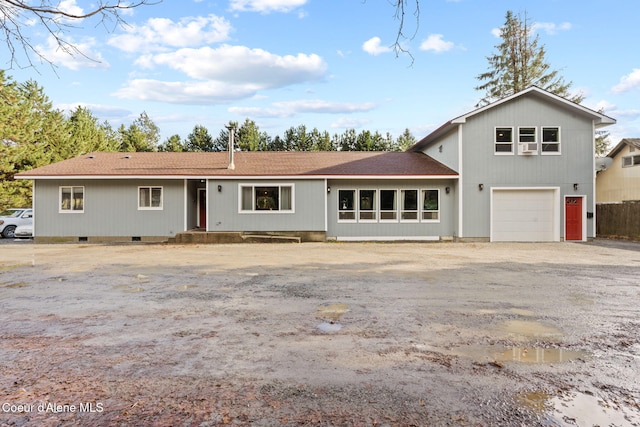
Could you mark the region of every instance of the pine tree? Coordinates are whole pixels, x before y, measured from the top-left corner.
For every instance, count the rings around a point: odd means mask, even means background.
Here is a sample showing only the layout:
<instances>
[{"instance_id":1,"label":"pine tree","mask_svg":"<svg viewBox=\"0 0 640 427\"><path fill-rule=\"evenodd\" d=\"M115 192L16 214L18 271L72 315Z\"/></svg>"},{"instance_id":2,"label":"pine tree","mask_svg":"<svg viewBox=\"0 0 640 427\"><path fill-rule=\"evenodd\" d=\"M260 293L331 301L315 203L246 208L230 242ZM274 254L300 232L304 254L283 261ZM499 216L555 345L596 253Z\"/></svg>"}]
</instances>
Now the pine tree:
<instances>
[{"instance_id":1,"label":"pine tree","mask_svg":"<svg viewBox=\"0 0 640 427\"><path fill-rule=\"evenodd\" d=\"M495 46L497 52L487 58L489 64L488 71L477 76L477 79L483 83L474 89L485 92L484 97L478 102L477 107L482 106L501 98L511 95L534 85L576 103L580 103L584 99L581 94L572 96L569 91L572 83L566 83L556 70L552 70L545 57L546 53L544 46L539 43L539 35L534 35L534 31L527 19L526 14L524 18L514 15L512 11L507 11L505 25L500 29L501 43Z\"/></svg>"}]
</instances>

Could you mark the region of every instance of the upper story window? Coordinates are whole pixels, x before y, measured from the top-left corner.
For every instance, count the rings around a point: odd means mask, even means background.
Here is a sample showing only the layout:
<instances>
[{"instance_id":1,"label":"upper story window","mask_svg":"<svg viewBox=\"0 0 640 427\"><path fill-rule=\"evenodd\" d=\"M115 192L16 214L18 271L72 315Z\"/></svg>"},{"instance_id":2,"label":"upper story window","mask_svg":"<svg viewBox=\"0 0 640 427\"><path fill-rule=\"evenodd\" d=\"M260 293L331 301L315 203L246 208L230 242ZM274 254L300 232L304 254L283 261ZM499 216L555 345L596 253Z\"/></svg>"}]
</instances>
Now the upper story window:
<instances>
[{"instance_id":1,"label":"upper story window","mask_svg":"<svg viewBox=\"0 0 640 427\"><path fill-rule=\"evenodd\" d=\"M65 212L84 213L84 187L80 186L61 186L60 189L60 212Z\"/></svg>"},{"instance_id":2,"label":"upper story window","mask_svg":"<svg viewBox=\"0 0 640 427\"><path fill-rule=\"evenodd\" d=\"M293 184L284 184L282 185L240 185L241 198L240 203L240 211L245 212L293 212Z\"/></svg>"},{"instance_id":3,"label":"upper story window","mask_svg":"<svg viewBox=\"0 0 640 427\"><path fill-rule=\"evenodd\" d=\"M509 127L496 127L495 130L494 153L497 155L502 155L513 154L513 141L514 143L513 134L513 128Z\"/></svg>"},{"instance_id":4,"label":"upper story window","mask_svg":"<svg viewBox=\"0 0 640 427\"><path fill-rule=\"evenodd\" d=\"M561 153L560 146L560 127L542 127L542 155L557 155Z\"/></svg>"},{"instance_id":5,"label":"upper story window","mask_svg":"<svg viewBox=\"0 0 640 427\"><path fill-rule=\"evenodd\" d=\"M537 154L538 152L537 131L536 127L520 127L518 130L519 154Z\"/></svg>"},{"instance_id":6,"label":"upper story window","mask_svg":"<svg viewBox=\"0 0 640 427\"><path fill-rule=\"evenodd\" d=\"M626 156L622 158L622 167L627 167L636 166L640 165L640 155L635 155L631 156Z\"/></svg>"},{"instance_id":7,"label":"upper story window","mask_svg":"<svg viewBox=\"0 0 640 427\"><path fill-rule=\"evenodd\" d=\"M161 210L163 207L163 187L138 187L138 210Z\"/></svg>"}]
</instances>

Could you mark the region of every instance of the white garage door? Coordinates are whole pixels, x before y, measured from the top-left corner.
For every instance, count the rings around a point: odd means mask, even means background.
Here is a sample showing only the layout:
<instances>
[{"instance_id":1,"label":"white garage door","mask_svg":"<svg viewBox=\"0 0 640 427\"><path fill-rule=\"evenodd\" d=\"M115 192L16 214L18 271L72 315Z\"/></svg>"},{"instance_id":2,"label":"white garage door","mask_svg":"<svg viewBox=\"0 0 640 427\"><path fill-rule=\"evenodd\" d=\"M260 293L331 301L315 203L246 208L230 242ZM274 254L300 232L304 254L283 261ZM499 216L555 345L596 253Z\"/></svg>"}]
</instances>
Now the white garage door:
<instances>
[{"instance_id":1,"label":"white garage door","mask_svg":"<svg viewBox=\"0 0 640 427\"><path fill-rule=\"evenodd\" d=\"M556 198L554 189L515 189L511 190L497 189L492 191L492 231L491 241L534 242L555 241L559 240L556 223L560 220L556 218Z\"/></svg>"}]
</instances>

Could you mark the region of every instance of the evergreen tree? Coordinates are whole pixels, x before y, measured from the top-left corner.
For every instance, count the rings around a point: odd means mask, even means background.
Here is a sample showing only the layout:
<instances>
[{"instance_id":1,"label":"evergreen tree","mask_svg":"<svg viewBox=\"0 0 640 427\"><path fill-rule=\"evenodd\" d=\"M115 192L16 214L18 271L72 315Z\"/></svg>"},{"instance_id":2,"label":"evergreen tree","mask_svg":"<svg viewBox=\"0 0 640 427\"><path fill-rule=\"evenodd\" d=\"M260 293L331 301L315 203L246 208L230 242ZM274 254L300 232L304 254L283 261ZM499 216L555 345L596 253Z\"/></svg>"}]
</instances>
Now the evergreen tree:
<instances>
[{"instance_id":1,"label":"evergreen tree","mask_svg":"<svg viewBox=\"0 0 640 427\"><path fill-rule=\"evenodd\" d=\"M237 129L237 148L239 148L243 151L266 151L270 143L270 138L266 132L260 132L258 125L254 121L247 118L243 124Z\"/></svg>"},{"instance_id":2,"label":"evergreen tree","mask_svg":"<svg viewBox=\"0 0 640 427\"><path fill-rule=\"evenodd\" d=\"M196 152L209 152L214 151L214 141L207 128L201 125L196 125L191 133L187 137L185 145L185 151Z\"/></svg>"},{"instance_id":3,"label":"evergreen tree","mask_svg":"<svg viewBox=\"0 0 640 427\"><path fill-rule=\"evenodd\" d=\"M408 128L406 128L402 135L399 136L396 141L396 148L400 151L405 151L417 142L415 137L412 134Z\"/></svg>"},{"instance_id":4,"label":"evergreen tree","mask_svg":"<svg viewBox=\"0 0 640 427\"><path fill-rule=\"evenodd\" d=\"M70 158L85 153L100 151L117 151L118 147L118 141L114 136L110 125L106 122L103 124L99 124L97 119L90 110L84 107L78 106L72 113L68 119L69 143L64 158Z\"/></svg>"},{"instance_id":5,"label":"evergreen tree","mask_svg":"<svg viewBox=\"0 0 640 427\"><path fill-rule=\"evenodd\" d=\"M158 147L158 151L163 152L181 152L186 151L186 148L182 142L180 137L177 133L164 140L166 141Z\"/></svg>"},{"instance_id":6,"label":"evergreen tree","mask_svg":"<svg viewBox=\"0 0 640 427\"><path fill-rule=\"evenodd\" d=\"M571 96L569 92L572 82L566 83L556 70L552 70L545 57L545 47L539 43L539 35L534 36L534 32L525 15L524 19L514 15L512 11L507 11L505 24L500 30L501 43L495 46L497 52L487 58L489 64L488 71L477 76L482 83L474 89L485 92L484 96L476 106L482 106L501 98L511 95L534 85L579 104L583 99L582 95Z\"/></svg>"}]
</instances>

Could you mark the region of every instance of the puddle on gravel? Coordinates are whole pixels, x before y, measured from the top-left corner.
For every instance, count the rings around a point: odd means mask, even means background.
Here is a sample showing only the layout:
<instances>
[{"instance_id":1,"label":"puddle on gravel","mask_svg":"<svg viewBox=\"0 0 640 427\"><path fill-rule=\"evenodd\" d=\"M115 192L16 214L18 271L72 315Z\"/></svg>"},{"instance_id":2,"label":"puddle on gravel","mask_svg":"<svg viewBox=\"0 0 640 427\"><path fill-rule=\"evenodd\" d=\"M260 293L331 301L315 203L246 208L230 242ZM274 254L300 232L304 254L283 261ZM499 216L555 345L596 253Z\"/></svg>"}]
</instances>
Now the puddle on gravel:
<instances>
[{"instance_id":1,"label":"puddle on gravel","mask_svg":"<svg viewBox=\"0 0 640 427\"><path fill-rule=\"evenodd\" d=\"M331 304L324 306L318 306L317 309L316 316L325 320L317 326L317 329L326 333L336 332L342 329L342 325L338 321L345 313L349 311L347 304Z\"/></svg>"},{"instance_id":2,"label":"puddle on gravel","mask_svg":"<svg viewBox=\"0 0 640 427\"><path fill-rule=\"evenodd\" d=\"M582 393L573 393L566 397L552 396L542 391L520 392L515 399L521 406L532 410L544 418L546 425L555 425L564 427L577 426L612 426L635 425L640 421L640 414L635 410L623 407L613 402L607 402L593 395Z\"/></svg>"},{"instance_id":3,"label":"puddle on gravel","mask_svg":"<svg viewBox=\"0 0 640 427\"><path fill-rule=\"evenodd\" d=\"M589 353L582 351L570 350L559 348L524 347L516 347L508 348L501 345L470 345L457 348L454 352L457 356L467 357L480 362L514 362L530 364L562 363L580 359L583 360L589 357Z\"/></svg>"}]
</instances>

